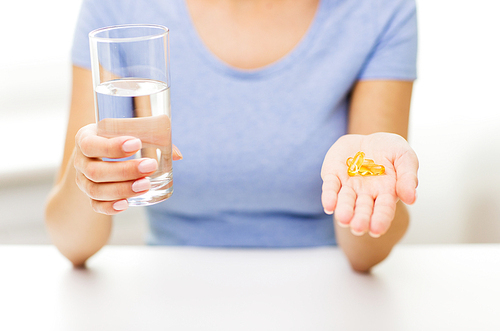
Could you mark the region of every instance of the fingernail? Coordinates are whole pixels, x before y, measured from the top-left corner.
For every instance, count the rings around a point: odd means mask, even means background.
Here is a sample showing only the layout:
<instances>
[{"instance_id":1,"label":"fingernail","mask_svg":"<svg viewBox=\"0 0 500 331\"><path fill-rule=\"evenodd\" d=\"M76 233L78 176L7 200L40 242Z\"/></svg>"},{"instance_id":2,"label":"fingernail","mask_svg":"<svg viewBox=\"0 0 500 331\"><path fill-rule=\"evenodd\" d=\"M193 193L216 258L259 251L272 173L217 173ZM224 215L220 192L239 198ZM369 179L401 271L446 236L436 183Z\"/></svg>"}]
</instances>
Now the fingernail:
<instances>
[{"instance_id":1,"label":"fingernail","mask_svg":"<svg viewBox=\"0 0 500 331\"><path fill-rule=\"evenodd\" d=\"M349 227L349 224L345 224L340 222L341 221L337 221L337 223L340 227L345 228Z\"/></svg>"},{"instance_id":2,"label":"fingernail","mask_svg":"<svg viewBox=\"0 0 500 331\"><path fill-rule=\"evenodd\" d=\"M140 192L145 191L150 189L150 182L148 179L144 178L134 182L132 185L132 190L135 192Z\"/></svg>"},{"instance_id":3,"label":"fingernail","mask_svg":"<svg viewBox=\"0 0 500 331\"><path fill-rule=\"evenodd\" d=\"M360 236L364 235L365 232L361 231L360 232L356 231L351 228L351 233L356 236Z\"/></svg>"},{"instance_id":4,"label":"fingernail","mask_svg":"<svg viewBox=\"0 0 500 331\"><path fill-rule=\"evenodd\" d=\"M375 234L370 231L369 230L369 235L374 238L378 238L382 235L380 234Z\"/></svg>"},{"instance_id":5,"label":"fingernail","mask_svg":"<svg viewBox=\"0 0 500 331\"><path fill-rule=\"evenodd\" d=\"M157 168L157 161L153 159L147 159L139 163L138 168L138 170L142 173L148 173L156 170Z\"/></svg>"},{"instance_id":6,"label":"fingernail","mask_svg":"<svg viewBox=\"0 0 500 331\"><path fill-rule=\"evenodd\" d=\"M333 213L333 211L328 210L324 209L325 214L332 215Z\"/></svg>"},{"instance_id":7,"label":"fingernail","mask_svg":"<svg viewBox=\"0 0 500 331\"><path fill-rule=\"evenodd\" d=\"M113 205L113 209L117 210L118 211L122 211L128 208L128 201L126 200L122 200L115 202Z\"/></svg>"},{"instance_id":8,"label":"fingernail","mask_svg":"<svg viewBox=\"0 0 500 331\"><path fill-rule=\"evenodd\" d=\"M172 147L174 153L178 155L181 158L178 160L182 160L183 158L183 157L179 149L174 145Z\"/></svg>"},{"instance_id":9,"label":"fingernail","mask_svg":"<svg viewBox=\"0 0 500 331\"><path fill-rule=\"evenodd\" d=\"M132 140L128 140L122 144L122 150L128 153L129 152L133 152L139 150L142 146L141 140L139 139L130 139Z\"/></svg>"}]
</instances>

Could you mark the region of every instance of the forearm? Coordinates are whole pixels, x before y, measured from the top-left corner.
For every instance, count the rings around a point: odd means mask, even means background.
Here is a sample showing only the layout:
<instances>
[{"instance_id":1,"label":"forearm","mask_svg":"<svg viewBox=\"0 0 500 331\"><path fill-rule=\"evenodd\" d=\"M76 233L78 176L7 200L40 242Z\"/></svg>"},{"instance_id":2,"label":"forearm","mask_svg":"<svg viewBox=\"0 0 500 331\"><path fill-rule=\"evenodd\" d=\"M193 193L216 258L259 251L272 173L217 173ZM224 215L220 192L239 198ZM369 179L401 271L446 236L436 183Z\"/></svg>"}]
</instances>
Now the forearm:
<instances>
[{"instance_id":1,"label":"forearm","mask_svg":"<svg viewBox=\"0 0 500 331\"><path fill-rule=\"evenodd\" d=\"M86 260L94 254L105 245L109 238L111 231L112 221L111 216L95 213L90 204L89 198L77 187L75 180L75 169L73 166L73 158L72 156L65 170L63 175L50 194L46 207L46 227L53 242L60 252L72 262L76 266L80 266L84 264Z\"/></svg>"},{"instance_id":2,"label":"forearm","mask_svg":"<svg viewBox=\"0 0 500 331\"><path fill-rule=\"evenodd\" d=\"M353 90L349 113L349 123L348 132L365 135L377 132L387 132L399 134L406 139L407 135L409 114L413 83L402 81L375 81L361 81L356 84ZM396 243L402 238L406 231L409 223L409 215L405 203L398 201L394 218L387 232L379 238L373 238L367 233L362 236L353 235L350 228L342 228L335 222L338 243L345 253L354 269L358 271L365 272L386 258Z\"/></svg>"},{"instance_id":3,"label":"forearm","mask_svg":"<svg viewBox=\"0 0 500 331\"><path fill-rule=\"evenodd\" d=\"M405 234L409 224L409 215L406 207L400 200L397 204L395 216L388 231L379 238L373 238L367 233L361 236L354 236L349 228L344 228L340 226L334 221L337 240L338 244L344 252L348 259L353 269L359 272L368 272L374 266L382 261L388 256L392 249L396 244Z\"/></svg>"}]
</instances>

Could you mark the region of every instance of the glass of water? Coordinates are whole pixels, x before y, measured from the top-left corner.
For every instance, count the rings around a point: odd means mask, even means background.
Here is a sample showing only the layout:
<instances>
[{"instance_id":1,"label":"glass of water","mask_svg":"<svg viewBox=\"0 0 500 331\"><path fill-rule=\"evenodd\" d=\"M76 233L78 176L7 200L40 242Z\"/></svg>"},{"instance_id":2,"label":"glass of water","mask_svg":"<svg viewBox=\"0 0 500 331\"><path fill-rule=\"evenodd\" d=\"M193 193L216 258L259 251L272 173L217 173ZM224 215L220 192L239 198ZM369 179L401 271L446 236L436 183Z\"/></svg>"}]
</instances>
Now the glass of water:
<instances>
[{"instance_id":1,"label":"glass of water","mask_svg":"<svg viewBox=\"0 0 500 331\"><path fill-rule=\"evenodd\" d=\"M109 138L120 136L132 136L142 140L142 149L132 157L124 159L105 159L105 161L123 161L132 158L155 158L158 163L158 170L148 177L151 183L151 189L145 194L127 199L130 206L148 205L160 202L170 197L173 191L170 93L168 28L158 25L121 25L94 30L89 34L92 72L98 135Z\"/></svg>"}]
</instances>

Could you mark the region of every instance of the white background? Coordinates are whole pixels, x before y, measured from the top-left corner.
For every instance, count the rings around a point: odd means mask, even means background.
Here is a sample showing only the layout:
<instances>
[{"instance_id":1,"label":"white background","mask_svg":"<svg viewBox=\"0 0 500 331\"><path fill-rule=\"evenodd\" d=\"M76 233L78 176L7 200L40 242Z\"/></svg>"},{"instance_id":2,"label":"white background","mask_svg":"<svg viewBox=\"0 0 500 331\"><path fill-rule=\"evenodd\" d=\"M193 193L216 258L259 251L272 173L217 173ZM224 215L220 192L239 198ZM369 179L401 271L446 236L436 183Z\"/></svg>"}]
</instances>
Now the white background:
<instances>
[{"instance_id":1,"label":"white background","mask_svg":"<svg viewBox=\"0 0 500 331\"><path fill-rule=\"evenodd\" d=\"M417 0L419 24L419 77L415 84L411 115L410 140L420 159L418 201L411 209L412 223L403 243L443 243L500 242L500 146L500 108L498 99L500 87L500 22L497 18L500 8L499 2L492 0ZM62 152L70 93L70 48L80 0L48 0L44 1L10 1L7 9L0 12L0 138L2 149L0 153L0 243L42 243L48 240L43 229L43 205ZM139 210L125 212L124 221L117 222L115 243L140 243L144 230L144 221Z\"/></svg>"}]
</instances>

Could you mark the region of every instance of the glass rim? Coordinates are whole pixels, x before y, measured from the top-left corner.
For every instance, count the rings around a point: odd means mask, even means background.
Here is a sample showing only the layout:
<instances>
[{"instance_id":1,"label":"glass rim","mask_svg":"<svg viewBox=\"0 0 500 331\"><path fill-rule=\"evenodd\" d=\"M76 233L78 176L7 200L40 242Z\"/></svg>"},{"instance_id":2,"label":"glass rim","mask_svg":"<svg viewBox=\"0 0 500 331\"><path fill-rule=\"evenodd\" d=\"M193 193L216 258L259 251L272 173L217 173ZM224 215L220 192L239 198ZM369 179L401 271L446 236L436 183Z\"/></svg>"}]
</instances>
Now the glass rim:
<instances>
[{"instance_id":1,"label":"glass rim","mask_svg":"<svg viewBox=\"0 0 500 331\"><path fill-rule=\"evenodd\" d=\"M121 25L117 25L99 28L94 30L89 33L89 38L96 41L113 43L116 42L130 42L143 41L155 39L164 36L168 34L169 30L168 28L162 25L152 24L125 24ZM100 33L107 31L123 29L128 29L130 28L155 28L161 30L159 33L136 37L126 37L122 38L112 37L102 37L96 36Z\"/></svg>"}]
</instances>

